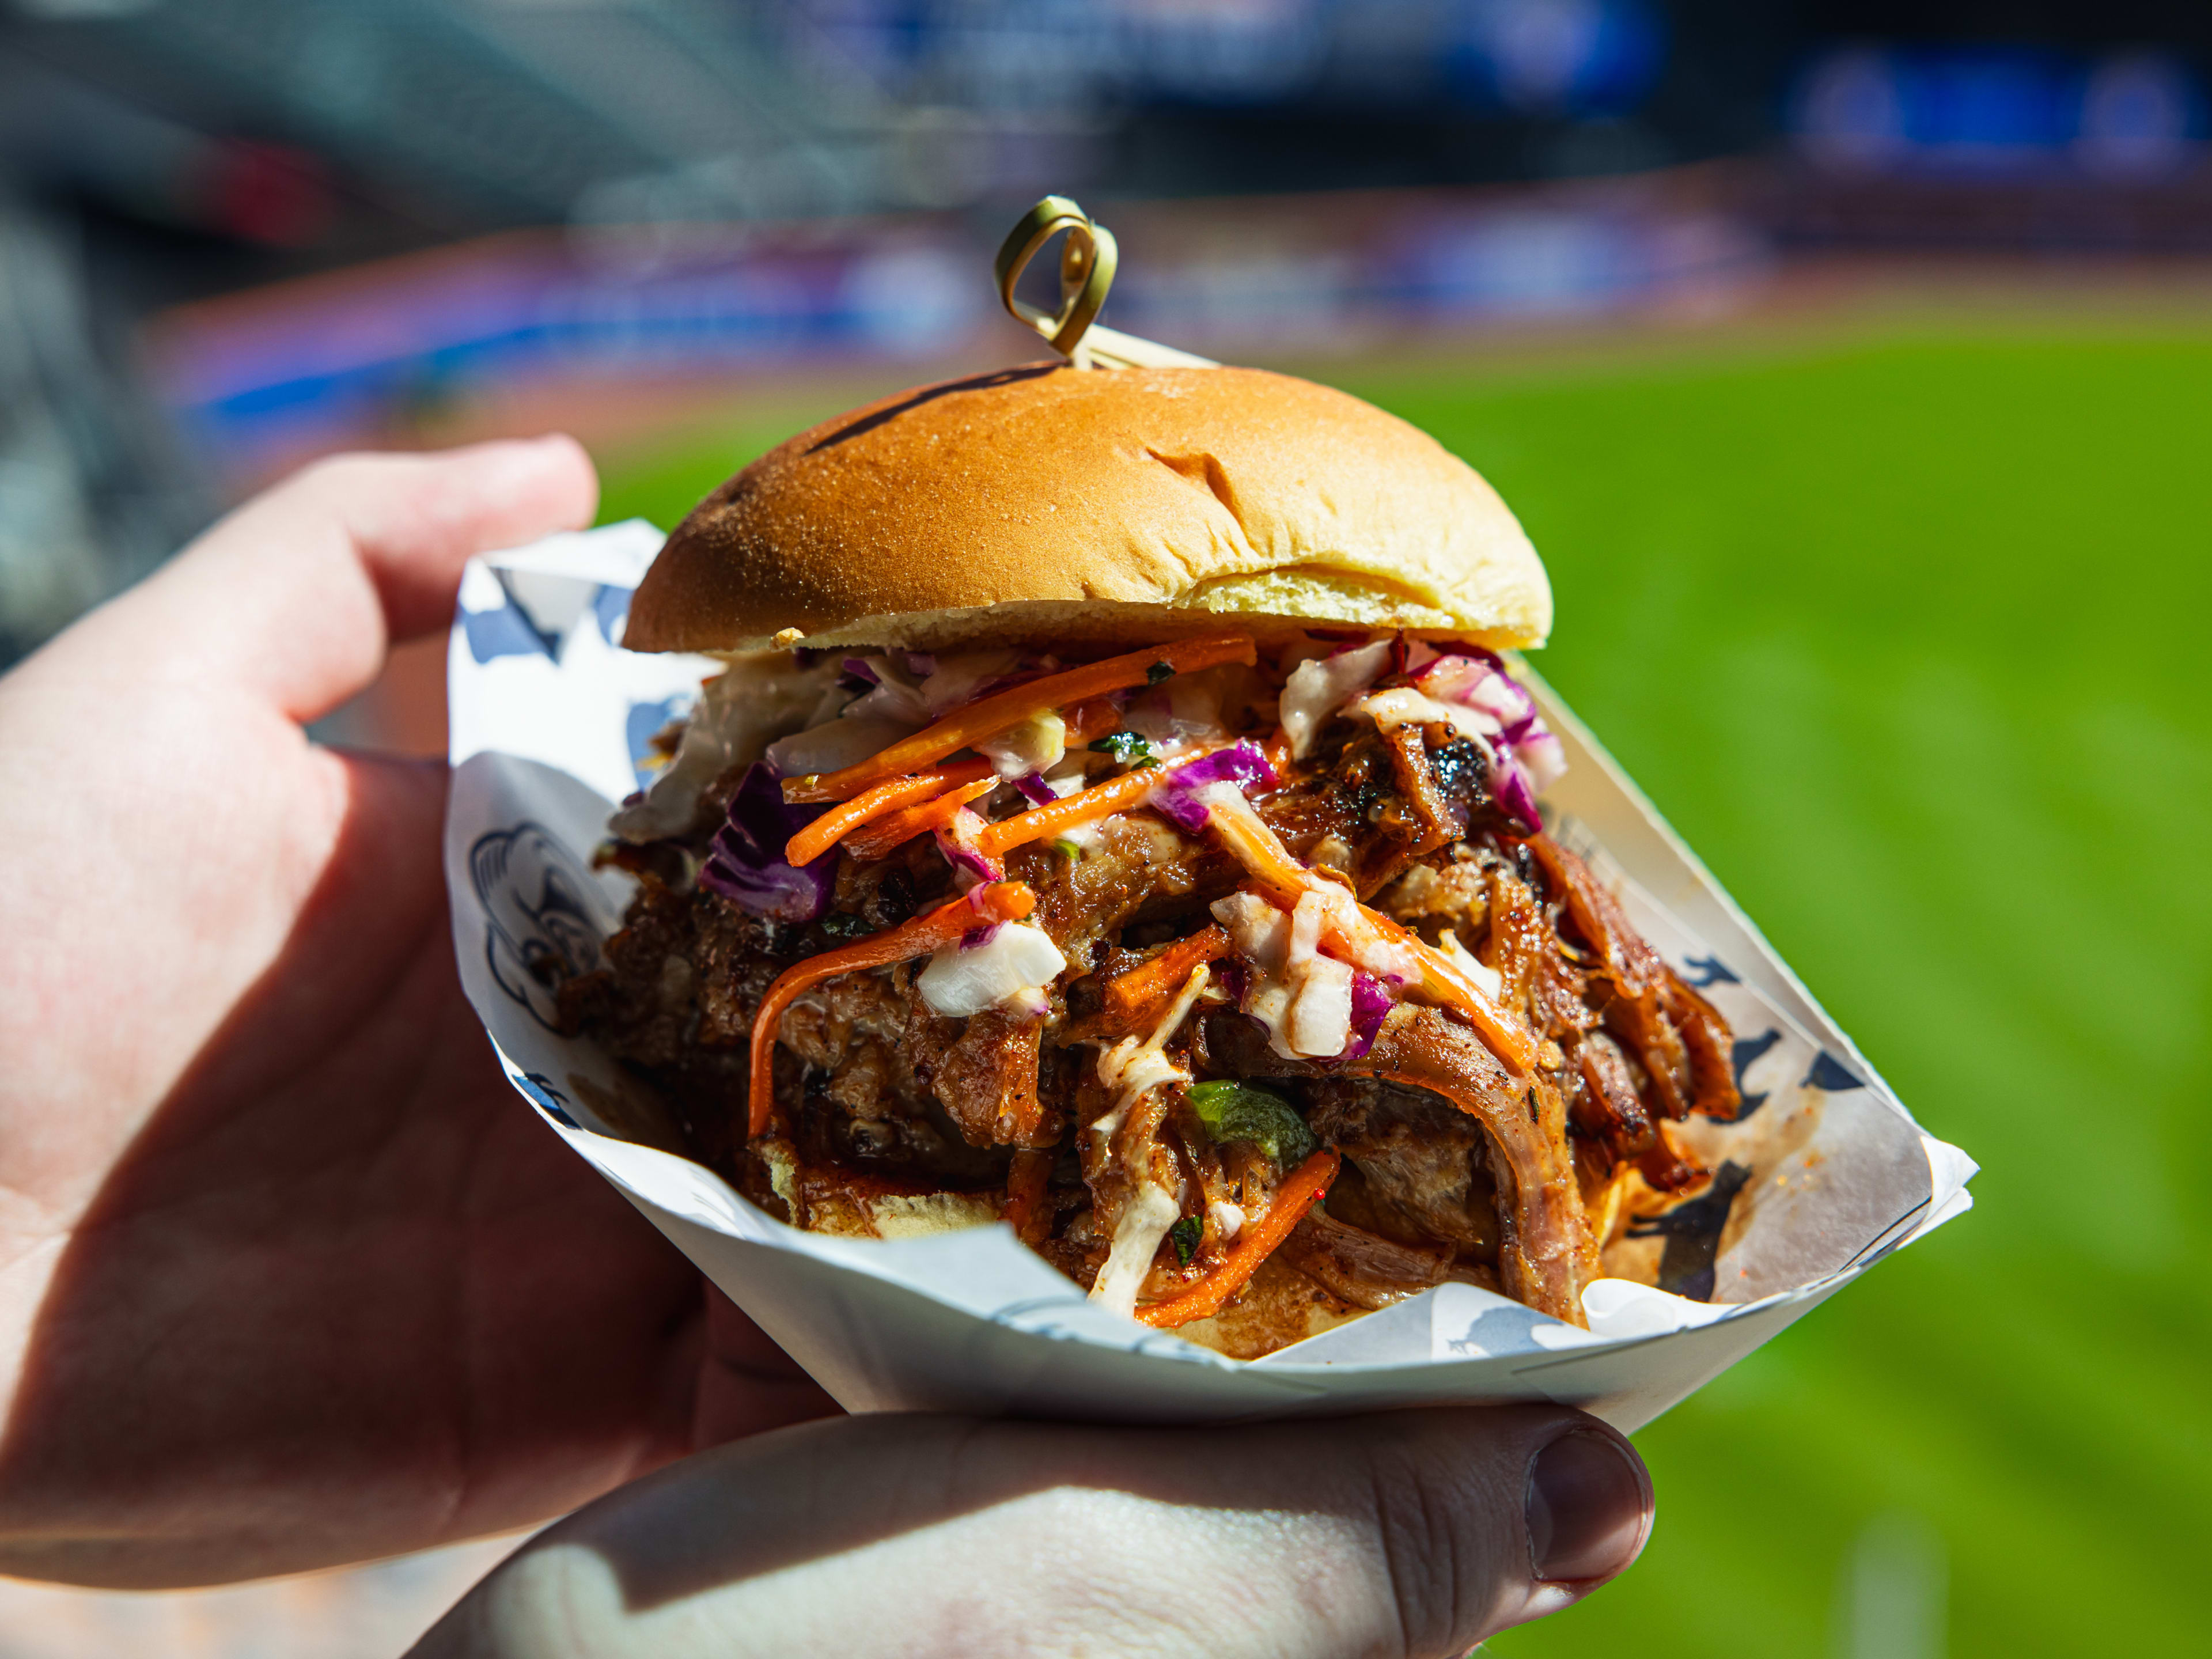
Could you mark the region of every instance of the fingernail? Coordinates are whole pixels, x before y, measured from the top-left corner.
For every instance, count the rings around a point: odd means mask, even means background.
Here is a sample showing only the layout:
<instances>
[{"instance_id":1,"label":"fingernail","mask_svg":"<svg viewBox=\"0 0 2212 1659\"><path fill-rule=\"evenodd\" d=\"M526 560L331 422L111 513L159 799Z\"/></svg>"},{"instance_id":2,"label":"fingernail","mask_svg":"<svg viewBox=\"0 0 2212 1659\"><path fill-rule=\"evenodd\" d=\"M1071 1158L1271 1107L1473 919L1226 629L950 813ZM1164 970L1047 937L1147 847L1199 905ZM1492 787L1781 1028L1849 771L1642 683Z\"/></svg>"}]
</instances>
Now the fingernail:
<instances>
[{"instance_id":1,"label":"fingernail","mask_svg":"<svg viewBox=\"0 0 2212 1659\"><path fill-rule=\"evenodd\" d=\"M1564 1583L1608 1577L1622 1570L1635 1558L1647 1528L1652 1505L1650 1485L1642 1467L1613 1439L1588 1431L1571 1431L1542 1448L1530 1465L1526 1502L1527 1522L1534 1575L1540 1581Z\"/></svg>"}]
</instances>

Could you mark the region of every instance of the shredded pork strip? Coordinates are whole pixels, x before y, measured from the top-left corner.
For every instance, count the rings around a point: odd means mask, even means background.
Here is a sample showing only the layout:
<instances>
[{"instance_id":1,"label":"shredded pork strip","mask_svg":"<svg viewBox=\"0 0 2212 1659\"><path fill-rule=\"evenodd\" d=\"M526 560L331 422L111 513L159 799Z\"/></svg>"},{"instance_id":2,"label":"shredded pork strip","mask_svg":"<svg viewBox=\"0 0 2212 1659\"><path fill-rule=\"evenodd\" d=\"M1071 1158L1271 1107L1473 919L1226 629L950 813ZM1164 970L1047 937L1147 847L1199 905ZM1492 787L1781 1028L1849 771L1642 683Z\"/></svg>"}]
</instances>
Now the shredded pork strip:
<instances>
[{"instance_id":1,"label":"shredded pork strip","mask_svg":"<svg viewBox=\"0 0 2212 1659\"><path fill-rule=\"evenodd\" d=\"M1506 1292L1534 1309L1577 1326L1585 1325L1580 1292L1598 1273L1595 1246L1586 1228L1560 1109L1533 1104L1528 1086L1517 1090L1485 1048L1437 1011L1408 1008L1392 1014L1366 1057L1349 1063L1346 1071L1434 1092L1480 1123L1487 1135L1504 1227L1498 1265Z\"/></svg>"}]
</instances>

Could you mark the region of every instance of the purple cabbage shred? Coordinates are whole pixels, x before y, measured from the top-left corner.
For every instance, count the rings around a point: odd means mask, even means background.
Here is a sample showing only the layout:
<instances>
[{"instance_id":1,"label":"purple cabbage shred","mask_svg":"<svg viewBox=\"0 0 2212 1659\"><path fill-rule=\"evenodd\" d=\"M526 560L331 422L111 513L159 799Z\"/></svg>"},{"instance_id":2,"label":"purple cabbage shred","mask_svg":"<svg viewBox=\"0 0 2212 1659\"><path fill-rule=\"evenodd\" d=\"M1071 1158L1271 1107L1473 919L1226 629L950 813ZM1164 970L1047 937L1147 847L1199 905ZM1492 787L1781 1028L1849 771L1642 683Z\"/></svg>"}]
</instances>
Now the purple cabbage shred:
<instances>
[{"instance_id":1,"label":"purple cabbage shred","mask_svg":"<svg viewBox=\"0 0 2212 1659\"><path fill-rule=\"evenodd\" d=\"M955 836L940 828L933 833L941 853L954 867L983 882L997 882L1004 878L1003 868L973 848L963 844Z\"/></svg>"},{"instance_id":2,"label":"purple cabbage shred","mask_svg":"<svg viewBox=\"0 0 2212 1659\"><path fill-rule=\"evenodd\" d=\"M1012 780L1013 787L1034 805L1049 805L1059 798L1040 773L1034 771Z\"/></svg>"},{"instance_id":3,"label":"purple cabbage shred","mask_svg":"<svg viewBox=\"0 0 2212 1659\"><path fill-rule=\"evenodd\" d=\"M824 805L786 804L775 770L763 763L750 766L731 800L726 820L714 836L698 878L700 884L750 913L775 921L794 924L814 921L826 909L833 891L837 856L834 849L805 866L794 867L784 860L781 851L791 836L828 808Z\"/></svg>"},{"instance_id":4,"label":"purple cabbage shred","mask_svg":"<svg viewBox=\"0 0 2212 1659\"><path fill-rule=\"evenodd\" d=\"M1524 834L1536 834L1542 827L1537 804L1527 775L1506 746L1497 744L1491 769L1492 790L1497 804L1515 818Z\"/></svg>"},{"instance_id":5,"label":"purple cabbage shred","mask_svg":"<svg viewBox=\"0 0 2212 1659\"><path fill-rule=\"evenodd\" d=\"M1241 1011L1249 992L1249 975L1243 963L1231 956L1215 963L1214 973L1230 995L1234 1005Z\"/></svg>"},{"instance_id":6,"label":"purple cabbage shred","mask_svg":"<svg viewBox=\"0 0 2212 1659\"><path fill-rule=\"evenodd\" d=\"M1338 1058L1345 1060L1364 1057L1369 1052L1394 1004L1381 979L1367 971L1354 969L1352 984L1352 1030L1346 1048Z\"/></svg>"},{"instance_id":7,"label":"purple cabbage shred","mask_svg":"<svg viewBox=\"0 0 2212 1659\"><path fill-rule=\"evenodd\" d=\"M1258 744L1242 739L1237 743L1172 769L1152 793L1150 804L1188 832L1196 833L1205 829L1210 810L1196 798L1196 791L1216 782L1230 782L1244 790L1273 788L1279 781L1276 772Z\"/></svg>"}]
</instances>

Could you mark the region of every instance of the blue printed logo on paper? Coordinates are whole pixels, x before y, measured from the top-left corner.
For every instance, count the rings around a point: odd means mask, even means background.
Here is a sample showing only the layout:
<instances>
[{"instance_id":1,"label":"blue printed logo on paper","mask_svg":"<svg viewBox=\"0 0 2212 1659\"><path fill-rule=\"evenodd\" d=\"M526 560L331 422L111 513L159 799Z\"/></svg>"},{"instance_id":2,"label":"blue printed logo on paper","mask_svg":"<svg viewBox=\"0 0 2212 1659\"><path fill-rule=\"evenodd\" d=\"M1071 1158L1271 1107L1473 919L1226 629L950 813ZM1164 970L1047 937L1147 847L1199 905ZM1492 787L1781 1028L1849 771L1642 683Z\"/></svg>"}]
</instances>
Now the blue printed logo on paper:
<instances>
[{"instance_id":1,"label":"blue printed logo on paper","mask_svg":"<svg viewBox=\"0 0 2212 1659\"><path fill-rule=\"evenodd\" d=\"M1692 1301L1711 1302L1716 1287L1717 1257L1736 1197L1751 1178L1751 1170L1731 1160L1723 1162L1705 1193L1660 1214L1634 1217L1626 1236L1632 1239L1663 1238L1658 1288Z\"/></svg>"},{"instance_id":2,"label":"blue printed logo on paper","mask_svg":"<svg viewBox=\"0 0 2212 1659\"><path fill-rule=\"evenodd\" d=\"M595 593L592 607L592 613L602 636L610 646L620 646L634 590L609 584L601 584Z\"/></svg>"},{"instance_id":3,"label":"blue printed logo on paper","mask_svg":"<svg viewBox=\"0 0 2212 1659\"><path fill-rule=\"evenodd\" d=\"M1817 1054L1801 1085L1821 1090L1827 1092L1838 1092L1859 1089L1866 1086L1863 1081L1824 1049Z\"/></svg>"},{"instance_id":4,"label":"blue printed logo on paper","mask_svg":"<svg viewBox=\"0 0 2212 1659\"><path fill-rule=\"evenodd\" d=\"M653 751L653 739L671 724L687 714L695 699L684 696L653 702L631 704L625 719L626 745L637 788L646 789L661 768L661 757Z\"/></svg>"},{"instance_id":5,"label":"blue printed logo on paper","mask_svg":"<svg viewBox=\"0 0 2212 1659\"><path fill-rule=\"evenodd\" d=\"M598 893L588 871L541 825L527 820L508 830L487 833L474 842L468 855L472 884L487 925L487 959L492 975L503 991L548 1030L558 1030L556 988L562 980L592 971L601 963Z\"/></svg>"},{"instance_id":6,"label":"blue printed logo on paper","mask_svg":"<svg viewBox=\"0 0 2212 1659\"><path fill-rule=\"evenodd\" d=\"M509 1072L509 1081L544 1114L563 1127L578 1129L582 1127L567 1109L567 1096L541 1073Z\"/></svg>"},{"instance_id":7,"label":"blue printed logo on paper","mask_svg":"<svg viewBox=\"0 0 2212 1659\"><path fill-rule=\"evenodd\" d=\"M1768 1091L1751 1092L1746 1089L1746 1074L1748 1068L1781 1041L1780 1031L1771 1028L1758 1037L1736 1039L1733 1043L1732 1060L1734 1079L1739 1096L1739 1105L1732 1121L1741 1122L1754 1114L1771 1097Z\"/></svg>"},{"instance_id":8,"label":"blue printed logo on paper","mask_svg":"<svg viewBox=\"0 0 2212 1659\"><path fill-rule=\"evenodd\" d=\"M479 665L503 657L538 655L558 661L559 637L539 628L509 592L500 606L483 611L461 610L460 621L471 656Z\"/></svg>"},{"instance_id":9,"label":"blue printed logo on paper","mask_svg":"<svg viewBox=\"0 0 2212 1659\"><path fill-rule=\"evenodd\" d=\"M574 617L562 604L554 606L556 615L563 618L559 628L548 628L517 591L516 580L510 572L494 570L503 599L500 605L482 610L462 609L459 617L472 659L480 665L511 656L540 656L558 663L564 629L574 625ZM609 584L594 585L586 609L602 637L611 646L618 646L626 624L633 589Z\"/></svg>"},{"instance_id":10,"label":"blue printed logo on paper","mask_svg":"<svg viewBox=\"0 0 2212 1659\"><path fill-rule=\"evenodd\" d=\"M1524 1306L1487 1307L1472 1321L1461 1336L1446 1340L1443 1346L1450 1352L1471 1358L1544 1351L1534 1333L1540 1328L1561 1325L1561 1322Z\"/></svg>"},{"instance_id":11,"label":"blue printed logo on paper","mask_svg":"<svg viewBox=\"0 0 2212 1659\"><path fill-rule=\"evenodd\" d=\"M1738 975L1730 969L1716 956L1690 956L1686 958L1682 977L1686 983L1701 989L1722 983L1735 984L1741 982Z\"/></svg>"}]
</instances>

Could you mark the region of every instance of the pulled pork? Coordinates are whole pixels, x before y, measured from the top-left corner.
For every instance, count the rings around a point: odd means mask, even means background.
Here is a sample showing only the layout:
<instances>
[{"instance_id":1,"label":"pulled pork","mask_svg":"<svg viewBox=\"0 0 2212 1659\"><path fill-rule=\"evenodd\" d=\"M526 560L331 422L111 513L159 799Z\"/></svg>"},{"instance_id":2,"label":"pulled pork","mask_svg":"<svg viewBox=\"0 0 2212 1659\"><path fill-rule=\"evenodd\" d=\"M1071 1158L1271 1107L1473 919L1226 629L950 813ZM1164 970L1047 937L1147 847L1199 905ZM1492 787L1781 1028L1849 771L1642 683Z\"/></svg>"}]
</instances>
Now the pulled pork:
<instances>
[{"instance_id":1,"label":"pulled pork","mask_svg":"<svg viewBox=\"0 0 2212 1659\"><path fill-rule=\"evenodd\" d=\"M919 984L927 957L833 976L797 997L774 1032L772 1106L758 1133L748 1133L751 1027L773 981L798 964L927 914L963 890L941 830L866 860L841 846L826 904L806 921L770 921L688 877L704 860L735 776L709 787L690 833L608 850L639 888L602 969L558 988L568 1027L593 1034L666 1096L697 1155L771 1212L803 1227L878 1234L1004 1215L1032 1248L1078 1283L1222 1351L1249 1358L1452 1278L1489 1286L1575 1324L1602 1245L1589 1222L1625 1179L1679 1197L1709 1179L1669 1131L1692 1111L1726 1118L1736 1109L1726 1024L1637 933L1586 863L1498 798L1498 759L1454 720L1379 724L1340 708L1294 757L1273 712L1285 675L1263 665L1229 682L1217 737L1265 744L1273 782L1244 785L1250 808L1293 860L1468 975L1534 1042L1534 1064L1515 1066L1452 1006L1364 974L1393 1006L1333 1057L1299 1051L1266 1016L1262 981L1301 971L1250 955L1223 902L1255 889L1245 864L1219 840L1141 804L1005 854L1003 877L1035 896L1027 923L1048 934L1067 965L1050 986L960 1018L937 1012ZM1030 808L1010 787L972 802L982 825ZM1095 776L1136 752L1115 738L1078 755ZM1375 677L1376 693L1422 684L1403 672Z\"/></svg>"}]
</instances>

